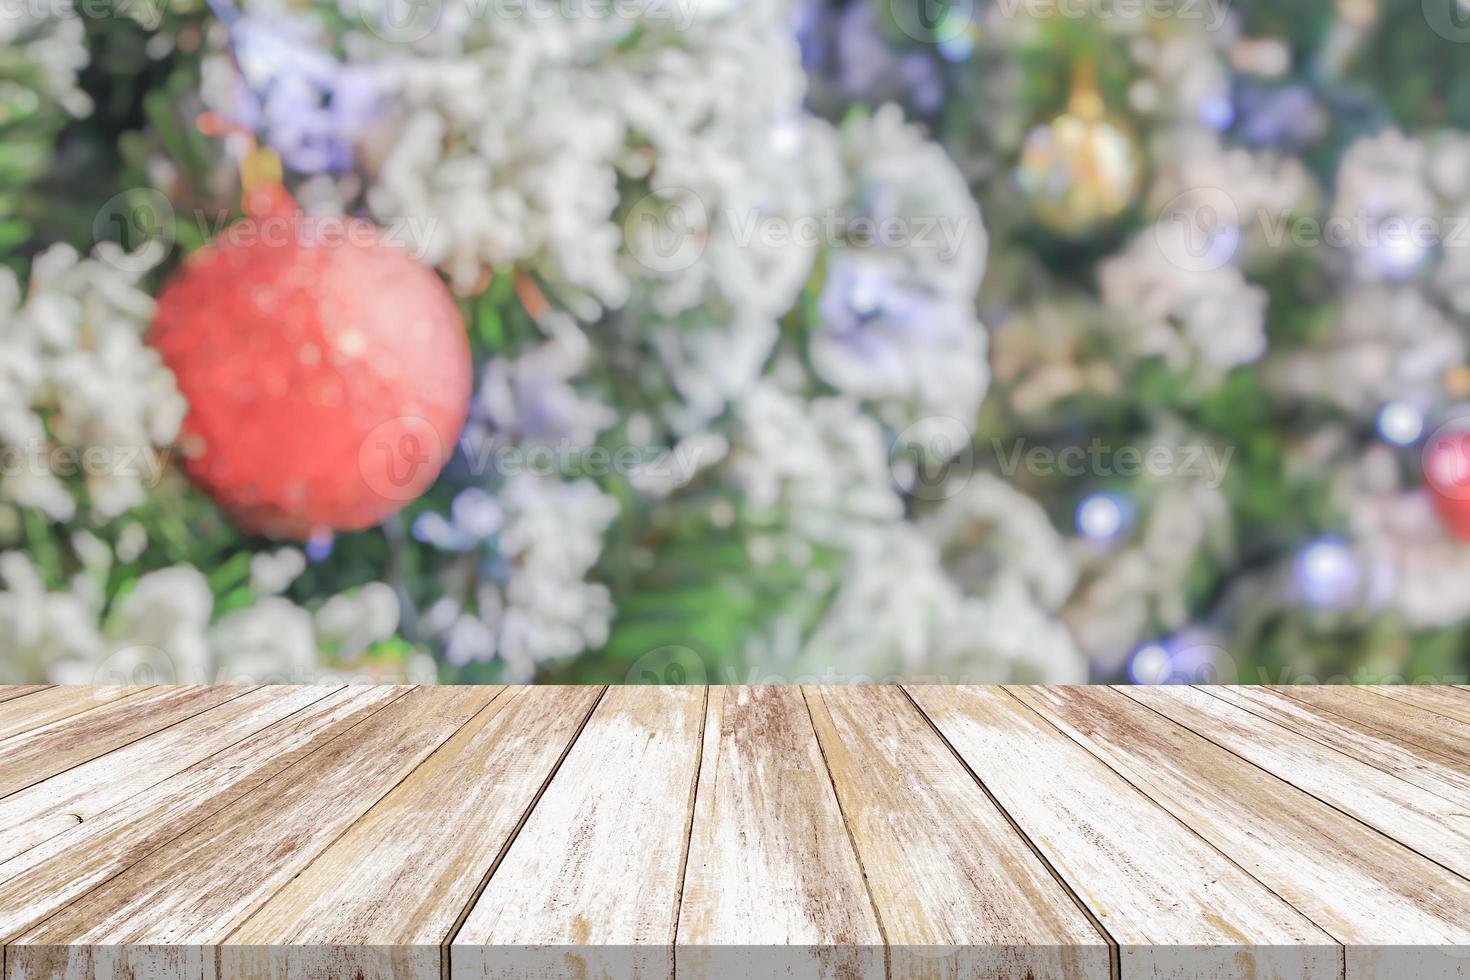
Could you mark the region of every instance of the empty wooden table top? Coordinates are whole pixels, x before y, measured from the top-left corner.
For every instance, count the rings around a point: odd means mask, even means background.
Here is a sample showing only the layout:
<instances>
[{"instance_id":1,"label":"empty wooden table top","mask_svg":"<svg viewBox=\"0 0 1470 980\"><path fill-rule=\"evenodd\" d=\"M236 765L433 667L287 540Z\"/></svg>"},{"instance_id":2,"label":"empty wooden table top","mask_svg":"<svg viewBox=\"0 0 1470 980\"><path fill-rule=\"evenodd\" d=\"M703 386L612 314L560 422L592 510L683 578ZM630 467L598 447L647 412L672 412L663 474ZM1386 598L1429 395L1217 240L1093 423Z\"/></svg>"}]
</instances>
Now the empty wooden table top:
<instances>
[{"instance_id":1,"label":"empty wooden table top","mask_svg":"<svg viewBox=\"0 0 1470 980\"><path fill-rule=\"evenodd\" d=\"M4 977L395 978L766 976L821 977L1470 977L1470 688L1232 687L177 687L95 688L0 688L0 929Z\"/></svg>"}]
</instances>

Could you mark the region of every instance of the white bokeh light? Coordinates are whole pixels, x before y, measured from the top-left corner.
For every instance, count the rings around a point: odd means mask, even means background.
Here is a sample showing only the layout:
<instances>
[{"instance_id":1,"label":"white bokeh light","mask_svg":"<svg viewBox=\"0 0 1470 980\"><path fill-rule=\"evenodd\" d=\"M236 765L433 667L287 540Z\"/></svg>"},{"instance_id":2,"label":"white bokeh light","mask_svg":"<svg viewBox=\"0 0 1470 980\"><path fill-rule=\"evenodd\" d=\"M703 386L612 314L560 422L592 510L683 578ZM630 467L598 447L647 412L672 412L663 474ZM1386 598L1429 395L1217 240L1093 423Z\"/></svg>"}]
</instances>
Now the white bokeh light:
<instances>
[{"instance_id":1,"label":"white bokeh light","mask_svg":"<svg viewBox=\"0 0 1470 980\"><path fill-rule=\"evenodd\" d=\"M1386 404L1380 412L1378 419L1378 431L1385 440L1396 445L1410 445L1424 432L1424 417L1422 412L1414 406L1405 402L1396 401Z\"/></svg>"}]
</instances>

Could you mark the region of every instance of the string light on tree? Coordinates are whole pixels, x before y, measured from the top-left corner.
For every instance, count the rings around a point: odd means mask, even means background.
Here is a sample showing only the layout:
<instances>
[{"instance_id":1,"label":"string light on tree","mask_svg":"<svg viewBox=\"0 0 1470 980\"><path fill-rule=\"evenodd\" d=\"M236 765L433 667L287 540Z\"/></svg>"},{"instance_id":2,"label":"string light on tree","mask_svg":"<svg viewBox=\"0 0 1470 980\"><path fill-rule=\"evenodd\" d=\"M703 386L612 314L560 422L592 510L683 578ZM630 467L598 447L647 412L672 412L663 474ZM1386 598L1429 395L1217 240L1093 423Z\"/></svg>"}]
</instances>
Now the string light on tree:
<instances>
[{"instance_id":1,"label":"string light on tree","mask_svg":"<svg viewBox=\"0 0 1470 980\"><path fill-rule=\"evenodd\" d=\"M1148 685L1173 684L1231 684L1239 682L1239 672L1235 661L1226 648L1220 645L1216 634L1205 628L1192 625L1164 641L1154 641L1139 645L1128 658L1127 675L1133 683Z\"/></svg>"},{"instance_id":2,"label":"string light on tree","mask_svg":"<svg viewBox=\"0 0 1470 980\"><path fill-rule=\"evenodd\" d=\"M1428 246L1410 231L1421 222L1428 222L1433 220L1426 216L1409 219L1396 216L1390 216L1375 224L1378 234L1370 235L1366 248L1372 265L1382 276L1392 279L1402 279L1414 274L1424 263L1430 253Z\"/></svg>"},{"instance_id":3,"label":"string light on tree","mask_svg":"<svg viewBox=\"0 0 1470 980\"><path fill-rule=\"evenodd\" d=\"M1424 415L1418 408L1406 402L1397 401L1386 404L1381 410L1378 417L1378 430L1383 439L1392 444L1402 446L1411 445L1422 435L1424 426Z\"/></svg>"},{"instance_id":4,"label":"string light on tree","mask_svg":"<svg viewBox=\"0 0 1470 980\"><path fill-rule=\"evenodd\" d=\"M1318 608L1340 607L1350 602L1357 592L1361 576L1358 560L1349 547L1340 539L1325 535L1309 543L1294 558L1292 568L1294 582L1305 603Z\"/></svg>"},{"instance_id":5,"label":"string light on tree","mask_svg":"<svg viewBox=\"0 0 1470 980\"><path fill-rule=\"evenodd\" d=\"M1075 521L1078 532L1087 539L1102 542L1114 540L1131 526L1133 518L1133 506L1127 498L1111 493L1093 493L1084 498L1076 508Z\"/></svg>"},{"instance_id":6,"label":"string light on tree","mask_svg":"<svg viewBox=\"0 0 1470 980\"><path fill-rule=\"evenodd\" d=\"M1170 654L1163 644L1153 642L1142 645L1134 650L1129 659L1127 671L1131 681L1136 684L1155 684L1162 683L1169 673Z\"/></svg>"},{"instance_id":7,"label":"string light on tree","mask_svg":"<svg viewBox=\"0 0 1470 980\"><path fill-rule=\"evenodd\" d=\"M305 552L308 559L314 563L323 561L330 556L334 548L335 539L331 531L326 529L317 529L309 534L305 546Z\"/></svg>"},{"instance_id":8,"label":"string light on tree","mask_svg":"<svg viewBox=\"0 0 1470 980\"><path fill-rule=\"evenodd\" d=\"M1218 132L1225 132L1235 120L1235 108L1230 99L1224 96L1216 96L1205 100L1198 109L1198 117L1203 124Z\"/></svg>"}]
</instances>

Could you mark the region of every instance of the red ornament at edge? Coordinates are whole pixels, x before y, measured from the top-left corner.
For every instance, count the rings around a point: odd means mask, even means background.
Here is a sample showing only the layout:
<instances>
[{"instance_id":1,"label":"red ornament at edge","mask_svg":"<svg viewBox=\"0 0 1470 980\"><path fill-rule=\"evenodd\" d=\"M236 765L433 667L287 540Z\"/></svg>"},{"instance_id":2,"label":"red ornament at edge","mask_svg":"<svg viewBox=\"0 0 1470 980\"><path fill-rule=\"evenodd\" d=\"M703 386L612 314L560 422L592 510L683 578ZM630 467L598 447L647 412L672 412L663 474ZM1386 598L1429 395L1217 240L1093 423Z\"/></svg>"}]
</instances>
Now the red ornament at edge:
<instances>
[{"instance_id":1,"label":"red ornament at edge","mask_svg":"<svg viewBox=\"0 0 1470 980\"><path fill-rule=\"evenodd\" d=\"M185 470L245 531L275 538L303 539L323 530L350 531L378 524L426 491L451 455L466 419L472 387L470 352L460 312L439 276L403 252L383 243L380 230L364 220L305 218L284 188L267 183L245 194L245 217L188 258L160 295L150 338L190 405L179 440Z\"/></svg>"},{"instance_id":2,"label":"red ornament at edge","mask_svg":"<svg viewBox=\"0 0 1470 980\"><path fill-rule=\"evenodd\" d=\"M1436 512L1451 535L1459 540L1470 540L1470 430L1458 431L1441 431L1426 441L1423 456L1425 481Z\"/></svg>"}]
</instances>

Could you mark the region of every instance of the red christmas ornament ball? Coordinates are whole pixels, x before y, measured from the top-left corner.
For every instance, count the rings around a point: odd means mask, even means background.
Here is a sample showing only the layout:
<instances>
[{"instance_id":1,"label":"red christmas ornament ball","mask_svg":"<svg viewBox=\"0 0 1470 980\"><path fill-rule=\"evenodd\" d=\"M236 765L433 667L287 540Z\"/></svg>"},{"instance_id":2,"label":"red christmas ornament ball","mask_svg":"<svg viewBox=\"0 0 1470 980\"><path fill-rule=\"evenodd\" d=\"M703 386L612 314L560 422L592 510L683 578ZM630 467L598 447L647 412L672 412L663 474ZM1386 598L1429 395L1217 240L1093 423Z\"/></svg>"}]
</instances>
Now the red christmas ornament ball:
<instances>
[{"instance_id":1,"label":"red christmas ornament ball","mask_svg":"<svg viewBox=\"0 0 1470 980\"><path fill-rule=\"evenodd\" d=\"M1470 428L1448 430L1443 429L1431 436L1425 445L1423 459L1425 479L1436 511L1452 537L1470 541Z\"/></svg>"},{"instance_id":2,"label":"red christmas ornament ball","mask_svg":"<svg viewBox=\"0 0 1470 980\"><path fill-rule=\"evenodd\" d=\"M245 531L276 538L303 539L326 530L350 531L377 524L426 491L450 456L466 419L472 384L470 353L460 313L438 275L383 241L375 225L345 218L322 223L303 217L284 189L268 184L246 193L244 218L191 256L162 292L150 337L189 404L179 443L185 469Z\"/></svg>"}]
</instances>

